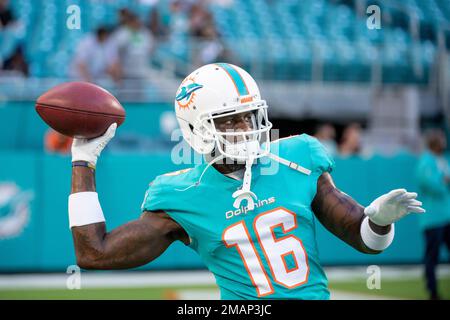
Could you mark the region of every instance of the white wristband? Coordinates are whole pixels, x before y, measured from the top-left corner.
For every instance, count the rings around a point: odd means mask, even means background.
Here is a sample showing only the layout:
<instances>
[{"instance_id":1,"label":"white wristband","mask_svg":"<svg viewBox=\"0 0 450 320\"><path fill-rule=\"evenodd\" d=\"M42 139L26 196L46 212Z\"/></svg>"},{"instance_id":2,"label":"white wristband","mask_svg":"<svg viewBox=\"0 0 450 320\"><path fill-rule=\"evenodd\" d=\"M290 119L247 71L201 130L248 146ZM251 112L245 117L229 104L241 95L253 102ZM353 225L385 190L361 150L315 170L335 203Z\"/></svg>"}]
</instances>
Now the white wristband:
<instances>
[{"instance_id":1,"label":"white wristband","mask_svg":"<svg viewBox=\"0 0 450 320\"><path fill-rule=\"evenodd\" d=\"M382 235L378 234L372 230L369 224L369 217L366 216L363 221L361 225L360 231L361 235L363 241L367 247L373 250L381 251L386 249L392 243L394 238L395 230L394 224L391 224L391 228L388 234Z\"/></svg>"},{"instance_id":2,"label":"white wristband","mask_svg":"<svg viewBox=\"0 0 450 320\"><path fill-rule=\"evenodd\" d=\"M100 222L104 222L105 220L98 198L98 194L95 192L80 192L78 193L74 193L69 196L68 204L69 222L70 228L77 226L81 226Z\"/></svg>"}]
</instances>

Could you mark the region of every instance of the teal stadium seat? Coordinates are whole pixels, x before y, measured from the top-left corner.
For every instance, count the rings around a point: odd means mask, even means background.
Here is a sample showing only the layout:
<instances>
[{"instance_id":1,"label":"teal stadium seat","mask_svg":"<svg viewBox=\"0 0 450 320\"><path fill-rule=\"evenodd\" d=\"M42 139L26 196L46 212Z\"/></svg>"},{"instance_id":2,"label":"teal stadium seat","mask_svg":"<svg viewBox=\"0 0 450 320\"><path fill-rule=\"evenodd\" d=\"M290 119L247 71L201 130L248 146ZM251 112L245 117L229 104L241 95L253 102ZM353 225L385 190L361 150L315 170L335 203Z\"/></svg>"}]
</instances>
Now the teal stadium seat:
<instances>
[{"instance_id":1,"label":"teal stadium seat","mask_svg":"<svg viewBox=\"0 0 450 320\"><path fill-rule=\"evenodd\" d=\"M432 39L422 39L418 42L412 40L405 25L384 24L382 30L369 30L366 26L366 16L358 16L353 7L348 5L349 1L329 0L276 1L272 0L235 0L233 6L225 7L212 2L209 6L222 39L232 54L233 59L256 76L278 80L295 80L310 81L313 64L321 60L324 81L370 81L372 63L379 62L383 69L383 80L390 83L403 82L424 83L436 50L436 41ZM10 3L16 15L24 25L22 36L14 36L0 31L0 58L5 58L19 42L24 42L32 76L41 77L67 77L67 69L78 42L87 33L104 24L113 26L117 21L117 10L126 6L147 20L151 7L139 1L127 0L105 1L75 0L47 0L36 6L33 0L15 0ZM392 1L373 1L392 15L402 14L397 7L401 6L417 14L421 22L435 26L450 22L450 0L390 0ZM193 59L191 55L192 45L185 30L171 35L166 42L159 44L153 58L153 65L163 67L168 60L186 68ZM81 6L82 30L69 30L65 26L67 5L75 4ZM169 1L160 1L158 5L164 21L170 20ZM424 72L416 74L417 63Z\"/></svg>"}]
</instances>

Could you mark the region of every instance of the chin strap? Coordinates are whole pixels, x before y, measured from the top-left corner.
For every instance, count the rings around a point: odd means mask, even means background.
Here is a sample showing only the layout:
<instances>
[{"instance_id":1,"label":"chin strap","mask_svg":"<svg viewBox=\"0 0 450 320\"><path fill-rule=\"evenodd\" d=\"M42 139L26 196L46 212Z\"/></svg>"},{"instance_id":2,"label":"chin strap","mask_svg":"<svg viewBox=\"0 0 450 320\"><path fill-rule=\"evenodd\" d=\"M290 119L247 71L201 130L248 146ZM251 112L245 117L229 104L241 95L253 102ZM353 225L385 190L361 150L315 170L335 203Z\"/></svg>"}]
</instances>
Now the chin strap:
<instances>
[{"instance_id":1,"label":"chin strap","mask_svg":"<svg viewBox=\"0 0 450 320\"><path fill-rule=\"evenodd\" d=\"M233 193L232 196L235 200L233 204L234 208L240 208L243 200L247 201L247 210L253 210L255 206L254 204L254 200L257 200L257 195L250 190L251 186L252 174L251 168L254 160L252 156L246 160L245 171L243 179L243 184L241 188Z\"/></svg>"},{"instance_id":2,"label":"chin strap","mask_svg":"<svg viewBox=\"0 0 450 320\"><path fill-rule=\"evenodd\" d=\"M224 155L220 155L208 163L208 164L204 169L201 174L198 180L193 184L183 189L174 189L177 191L185 191L193 187L195 187L199 185L205 173L212 165L220 160L224 159Z\"/></svg>"},{"instance_id":3,"label":"chin strap","mask_svg":"<svg viewBox=\"0 0 450 320\"><path fill-rule=\"evenodd\" d=\"M285 159L275 155L271 153L268 154L268 155L271 159L280 163L292 169L300 172L304 174L309 175L311 174L311 170L304 167L296 163Z\"/></svg>"},{"instance_id":4,"label":"chin strap","mask_svg":"<svg viewBox=\"0 0 450 320\"><path fill-rule=\"evenodd\" d=\"M255 200L257 200L257 197L255 193L251 191L252 171L251 169L254 161L254 157L250 157L246 161L242 187L238 190L233 193L232 196L235 200L233 206L237 209L243 206L241 204L245 199L247 202L247 210L253 210L255 207ZM272 159L292 169L300 172L307 175L311 175L311 170L303 167L291 161L282 158L271 153L267 155ZM212 165L220 160L225 158L222 154L208 163L197 182L183 189L174 189L177 191L185 191L191 188L199 185L205 173L208 169Z\"/></svg>"}]
</instances>

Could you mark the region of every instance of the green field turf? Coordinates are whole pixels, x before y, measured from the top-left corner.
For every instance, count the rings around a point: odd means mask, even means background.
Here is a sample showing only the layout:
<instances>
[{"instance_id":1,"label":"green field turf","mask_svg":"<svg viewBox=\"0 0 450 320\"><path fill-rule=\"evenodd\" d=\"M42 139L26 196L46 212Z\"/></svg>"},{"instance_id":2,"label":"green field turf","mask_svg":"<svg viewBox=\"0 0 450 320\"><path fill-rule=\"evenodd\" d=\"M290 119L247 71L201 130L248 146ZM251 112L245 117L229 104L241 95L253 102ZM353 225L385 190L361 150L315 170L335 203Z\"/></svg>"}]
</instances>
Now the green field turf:
<instances>
[{"instance_id":1,"label":"green field turf","mask_svg":"<svg viewBox=\"0 0 450 320\"><path fill-rule=\"evenodd\" d=\"M135 288L118 288L96 289L92 288L77 290L47 289L30 289L0 290L0 299L134 299L138 300L147 299L170 299L176 297L177 290L207 290L216 289L216 286L192 286L184 287L169 287L157 288L153 287ZM381 296L405 299L426 299L427 297L423 279L412 278L411 279L393 280L384 280L381 284L381 289L377 289L371 290L367 289L365 279L348 281L330 282L330 290L339 290L340 292L359 293L366 295L370 295ZM441 278L439 282L442 298L450 300L450 277Z\"/></svg>"},{"instance_id":2,"label":"green field turf","mask_svg":"<svg viewBox=\"0 0 450 320\"><path fill-rule=\"evenodd\" d=\"M341 282L330 282L329 286L330 290L336 290L357 293L361 293L365 295L370 295L381 296L405 299L428 299L425 282L425 280L421 278L412 278L408 279L406 278L399 280L385 280L381 282L381 288L369 290L366 285L366 279L356 280ZM442 277L438 283L442 299L450 300L450 277Z\"/></svg>"},{"instance_id":3,"label":"green field turf","mask_svg":"<svg viewBox=\"0 0 450 320\"><path fill-rule=\"evenodd\" d=\"M92 288L76 290L52 289L27 289L5 290L0 290L0 299L42 299L46 300L51 299L101 299L99 300L107 299L144 300L153 299L168 299L173 298L174 293L179 290L189 289L190 290L208 290L215 289L215 286L200 286L196 287L192 286L184 287L167 287L157 288L153 287L131 288Z\"/></svg>"}]
</instances>

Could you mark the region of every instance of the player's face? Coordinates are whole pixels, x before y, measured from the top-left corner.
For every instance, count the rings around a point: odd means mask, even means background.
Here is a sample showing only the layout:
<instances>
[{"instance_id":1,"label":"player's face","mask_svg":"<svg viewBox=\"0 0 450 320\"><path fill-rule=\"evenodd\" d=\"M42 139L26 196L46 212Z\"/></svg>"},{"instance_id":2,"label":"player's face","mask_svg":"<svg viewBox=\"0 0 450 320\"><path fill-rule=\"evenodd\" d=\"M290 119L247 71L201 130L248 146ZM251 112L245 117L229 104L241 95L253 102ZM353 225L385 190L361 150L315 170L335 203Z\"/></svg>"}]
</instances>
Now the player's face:
<instances>
[{"instance_id":1,"label":"player's face","mask_svg":"<svg viewBox=\"0 0 450 320\"><path fill-rule=\"evenodd\" d=\"M214 120L215 128L216 126L217 131L224 132L244 132L248 131L255 130L256 124L255 115L253 111L245 112L228 116L221 117ZM242 141L242 136L227 136L226 138L229 142L236 143Z\"/></svg>"}]
</instances>

